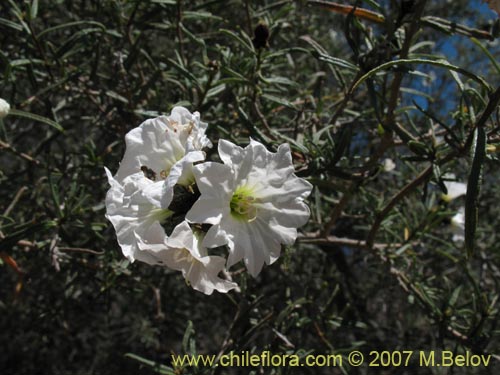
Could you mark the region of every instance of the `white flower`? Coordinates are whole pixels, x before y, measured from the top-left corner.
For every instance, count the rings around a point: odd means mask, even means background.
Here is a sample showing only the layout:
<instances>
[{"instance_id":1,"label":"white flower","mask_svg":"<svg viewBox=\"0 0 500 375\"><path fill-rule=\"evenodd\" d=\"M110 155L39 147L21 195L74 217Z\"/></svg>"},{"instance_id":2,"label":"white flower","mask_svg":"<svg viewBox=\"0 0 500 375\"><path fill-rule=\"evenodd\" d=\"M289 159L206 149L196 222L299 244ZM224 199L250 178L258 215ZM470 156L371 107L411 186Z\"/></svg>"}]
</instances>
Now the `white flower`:
<instances>
[{"instance_id":1,"label":"white flower","mask_svg":"<svg viewBox=\"0 0 500 375\"><path fill-rule=\"evenodd\" d=\"M264 263L271 264L280 256L281 244L293 244L297 236L297 228L305 224L310 216L309 208L303 201L310 193L312 188L311 184L295 175L289 145L285 144L279 146L277 153L268 152L262 144L252 140L246 148L239 147L228 141L220 140L218 147L219 154L224 164L208 162L194 166L193 170L201 196L186 215L186 219L191 222L212 224L203 242L205 247L215 247L228 244L229 249L228 268L243 259L250 274L254 276L258 275Z\"/></svg>"},{"instance_id":2,"label":"white flower","mask_svg":"<svg viewBox=\"0 0 500 375\"><path fill-rule=\"evenodd\" d=\"M6 117L9 114L10 110L10 106L8 102L1 98L0 99L0 119L2 119Z\"/></svg>"},{"instance_id":3,"label":"white flower","mask_svg":"<svg viewBox=\"0 0 500 375\"><path fill-rule=\"evenodd\" d=\"M165 248L166 233L160 223L172 215L172 212L161 207L159 191L155 186L162 182L154 182L144 176L143 172L136 173L125 178L122 184L112 177L111 172L105 168L109 183L112 187L107 191L106 202L106 216L112 223L116 231L118 242L125 257L132 261L138 260L150 264L156 264L161 263L156 253Z\"/></svg>"},{"instance_id":4,"label":"white flower","mask_svg":"<svg viewBox=\"0 0 500 375\"><path fill-rule=\"evenodd\" d=\"M444 181L444 185L445 185L447 190L447 194L442 194L442 198L445 202L449 202L461 196L466 194L467 190L467 186L465 183L453 181ZM452 175L448 175L449 178L453 178L456 176Z\"/></svg>"},{"instance_id":5,"label":"white flower","mask_svg":"<svg viewBox=\"0 0 500 375\"><path fill-rule=\"evenodd\" d=\"M457 213L452 217L451 222L453 234L452 238L453 242L460 243L465 241L465 208L461 207Z\"/></svg>"},{"instance_id":6,"label":"white flower","mask_svg":"<svg viewBox=\"0 0 500 375\"><path fill-rule=\"evenodd\" d=\"M195 235L187 222L183 221L182 223L176 226L171 235L166 241L168 249L161 253L161 258L168 267L177 270L181 271L185 279L194 289L209 295L215 290L222 293L225 293L232 289L237 288L236 283L219 278L218 275L224 268L226 260L222 257L218 256L208 256L206 248L201 245L201 239Z\"/></svg>"},{"instance_id":7,"label":"white flower","mask_svg":"<svg viewBox=\"0 0 500 375\"><path fill-rule=\"evenodd\" d=\"M388 158L385 158L383 162L383 169L385 172L389 172L394 170L396 166L396 165L392 159Z\"/></svg>"},{"instance_id":8,"label":"white flower","mask_svg":"<svg viewBox=\"0 0 500 375\"><path fill-rule=\"evenodd\" d=\"M163 265L175 270L180 270L193 288L207 294L212 294L214 289L224 293L237 287L235 283L221 279L217 276L224 268L226 260L218 256L207 256L206 250L194 235L188 223L184 221L175 227L169 238L161 224L174 213L161 208L161 198L154 186L161 183L150 180L141 172L132 175L125 178L122 185L113 178L110 172L106 169L109 182L111 186L106 196L107 217L112 223L116 231L118 241L124 255L132 262L138 260L153 265Z\"/></svg>"},{"instance_id":9,"label":"white flower","mask_svg":"<svg viewBox=\"0 0 500 375\"><path fill-rule=\"evenodd\" d=\"M155 181L163 180L164 184L155 185L155 188L161 190L163 208L167 208L172 200L174 185L178 184L186 186L194 183L194 177L192 173L192 163L205 159L205 154L200 150L204 147L210 147L211 143L205 135L207 124L200 121L200 117L198 111L192 114L186 109L182 107L175 107L170 116L161 116L157 118L147 120L138 127L130 131L126 136L126 152L115 177L117 182L122 183L125 178L142 170L149 178Z\"/></svg>"}]
</instances>

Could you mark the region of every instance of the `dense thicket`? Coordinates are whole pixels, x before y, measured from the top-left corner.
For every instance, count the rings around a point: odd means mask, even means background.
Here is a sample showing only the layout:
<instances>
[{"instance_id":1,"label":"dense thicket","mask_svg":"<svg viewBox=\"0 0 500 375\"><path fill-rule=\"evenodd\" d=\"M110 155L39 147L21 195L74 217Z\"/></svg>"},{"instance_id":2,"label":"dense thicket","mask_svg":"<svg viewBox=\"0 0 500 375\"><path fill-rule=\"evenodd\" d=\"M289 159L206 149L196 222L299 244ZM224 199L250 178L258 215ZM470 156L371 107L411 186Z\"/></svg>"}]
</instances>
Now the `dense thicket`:
<instances>
[{"instance_id":1,"label":"dense thicket","mask_svg":"<svg viewBox=\"0 0 500 375\"><path fill-rule=\"evenodd\" d=\"M370 10L341 12L319 1L86 0L14 1L0 1L0 96L11 104L12 112L0 122L0 373L5 374L149 374L157 371L139 358L171 366L171 353L226 353L232 350L281 353L347 353L351 350L447 350L485 354L499 354L498 304L500 268L500 189L498 173L500 76L497 16L479 1L373 0L346 2ZM309 200L311 218L296 245L283 249L283 256L254 279L233 268L242 292L206 296L186 286L181 276L159 267L125 261L112 228L104 216L107 186L104 165L115 172L124 152L124 135L149 117L168 112L175 105L184 105L208 123L210 139L224 138L245 146L251 136L274 150L281 142L291 143L297 174L315 185ZM174 369L176 374L210 373L273 374L372 373L368 367L352 368L345 364L344 369L308 368L239 369L201 368ZM442 197L449 179L469 184L467 195L448 201ZM385 374L428 374L430 370L412 362L408 368L387 367ZM495 374L497 356L488 368L455 368L453 374ZM253 33L259 23L269 28L269 40L255 40ZM450 220L466 205L465 231Z\"/></svg>"}]
</instances>

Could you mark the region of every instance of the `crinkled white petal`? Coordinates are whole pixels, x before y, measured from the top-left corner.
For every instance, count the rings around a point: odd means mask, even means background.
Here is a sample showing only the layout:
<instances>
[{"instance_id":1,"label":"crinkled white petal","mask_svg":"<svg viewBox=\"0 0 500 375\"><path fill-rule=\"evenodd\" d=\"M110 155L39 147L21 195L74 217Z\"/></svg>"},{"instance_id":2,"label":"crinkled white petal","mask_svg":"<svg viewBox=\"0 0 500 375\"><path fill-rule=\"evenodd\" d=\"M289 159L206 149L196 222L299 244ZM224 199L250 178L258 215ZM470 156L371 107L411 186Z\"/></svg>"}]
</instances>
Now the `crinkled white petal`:
<instances>
[{"instance_id":1,"label":"crinkled white petal","mask_svg":"<svg viewBox=\"0 0 500 375\"><path fill-rule=\"evenodd\" d=\"M224 232L226 236L228 246L230 250L227 264L228 268L242 260L243 260L248 271L252 276L256 277L260 272L264 264L272 264L279 256L281 249L281 244L278 239L265 221L258 219L250 223L228 217L223 219L220 224L218 229Z\"/></svg>"},{"instance_id":2,"label":"crinkled white petal","mask_svg":"<svg viewBox=\"0 0 500 375\"><path fill-rule=\"evenodd\" d=\"M201 151L193 151L188 153L181 159L173 165L168 176L162 185L162 191L161 206L166 209L170 204L172 200L174 191L174 186L177 184L187 186L195 182L193 171L193 163L204 160L206 155Z\"/></svg>"},{"instance_id":3,"label":"crinkled white petal","mask_svg":"<svg viewBox=\"0 0 500 375\"><path fill-rule=\"evenodd\" d=\"M188 223L184 221L176 227L166 242L169 247L168 250L162 253L162 259L170 268L181 271L184 277L194 289L209 295L215 290L222 293L225 293L232 289L237 288L237 284L233 282L219 278L218 275L224 268L226 261L224 258L217 256L208 256L206 248L202 247L201 243L193 233Z\"/></svg>"},{"instance_id":4,"label":"crinkled white petal","mask_svg":"<svg viewBox=\"0 0 500 375\"><path fill-rule=\"evenodd\" d=\"M173 198L173 189L176 184L188 185L194 182L193 163L205 160L205 154L200 149L211 145L205 135L207 124L200 121L199 113L192 114L185 108L175 106L170 116L163 116L145 121L126 135L126 151L117 173L114 177L106 170L111 187L108 193L106 201L108 217L115 227L119 243L125 255L131 260L138 259L139 244L144 248L155 245L149 240L147 228L164 216Z\"/></svg>"},{"instance_id":5,"label":"crinkled white petal","mask_svg":"<svg viewBox=\"0 0 500 375\"><path fill-rule=\"evenodd\" d=\"M213 147L210 141L205 135L208 125L207 123L201 121L199 112L190 113L185 107L174 107L169 118L170 125L175 126L178 131L180 131L180 136L183 143L187 145L186 151L197 150L201 150L206 147Z\"/></svg>"},{"instance_id":6,"label":"crinkled white petal","mask_svg":"<svg viewBox=\"0 0 500 375\"><path fill-rule=\"evenodd\" d=\"M148 179L140 172L127 177L123 181L123 185L113 178L109 170L105 168L110 186L106 198L106 216L114 226L119 244L124 255L132 262L137 260L151 264L158 264L158 251L165 247L165 233L159 222L163 218L167 217L169 213L151 202L151 196L144 195L144 191L156 184Z\"/></svg>"},{"instance_id":7,"label":"crinkled white petal","mask_svg":"<svg viewBox=\"0 0 500 375\"><path fill-rule=\"evenodd\" d=\"M167 174L175 163L185 155L185 148L181 143L178 135L168 129L168 119L165 115L160 117L146 120L138 127L131 130L125 137L126 145L126 150L122 161L115 177L117 181L122 182L124 178L130 175L141 171L141 167L145 166L154 172L158 180L162 174Z\"/></svg>"},{"instance_id":8,"label":"crinkled white petal","mask_svg":"<svg viewBox=\"0 0 500 375\"><path fill-rule=\"evenodd\" d=\"M220 163L210 162L204 162L206 163L199 164L193 167L193 171L198 189L202 195L213 198L220 198L225 200L230 199L235 187L234 184L234 177L233 170L229 167Z\"/></svg>"},{"instance_id":9,"label":"crinkled white petal","mask_svg":"<svg viewBox=\"0 0 500 375\"><path fill-rule=\"evenodd\" d=\"M218 143L218 152L220 157L224 164L230 167L241 164L246 153L246 152L242 147L238 146L227 140L221 139Z\"/></svg>"},{"instance_id":10,"label":"crinkled white petal","mask_svg":"<svg viewBox=\"0 0 500 375\"><path fill-rule=\"evenodd\" d=\"M232 179L231 180L233 187L240 184L246 180L253 167L252 159L253 155L249 145L244 149L226 140L220 140L218 149L221 159L225 165L231 168Z\"/></svg>"},{"instance_id":11,"label":"crinkled white petal","mask_svg":"<svg viewBox=\"0 0 500 375\"><path fill-rule=\"evenodd\" d=\"M250 145L248 147L252 157L253 168L252 168L249 176L249 180L259 181L262 177L266 177L266 183L271 186L281 187L290 177L294 172L290 148L288 144L283 144L279 146L276 153L271 153L260 143L251 139Z\"/></svg>"},{"instance_id":12,"label":"crinkled white petal","mask_svg":"<svg viewBox=\"0 0 500 375\"><path fill-rule=\"evenodd\" d=\"M228 244L230 240L230 236L226 232L226 231L221 228L221 225L213 225L207 232L203 241L203 246L210 247L216 247L223 246ZM219 223L222 218L222 214L218 219L217 223ZM230 267L234 262L228 266ZM231 252L230 255L231 258Z\"/></svg>"},{"instance_id":13,"label":"crinkled white petal","mask_svg":"<svg viewBox=\"0 0 500 375\"><path fill-rule=\"evenodd\" d=\"M205 135L207 124L200 121L199 112L192 114L186 109L182 107L175 107L170 116L162 116L147 120L138 127L131 130L126 136L126 151L115 178L120 183L129 175L139 172L143 166L154 172L157 180L166 178L175 164L191 151L200 151L205 147L210 147L211 143Z\"/></svg>"},{"instance_id":14,"label":"crinkled white petal","mask_svg":"<svg viewBox=\"0 0 500 375\"><path fill-rule=\"evenodd\" d=\"M217 200L212 198L202 197L197 200L186 215L186 220L193 223L197 223L218 224L225 212L228 212L227 201Z\"/></svg>"}]
</instances>

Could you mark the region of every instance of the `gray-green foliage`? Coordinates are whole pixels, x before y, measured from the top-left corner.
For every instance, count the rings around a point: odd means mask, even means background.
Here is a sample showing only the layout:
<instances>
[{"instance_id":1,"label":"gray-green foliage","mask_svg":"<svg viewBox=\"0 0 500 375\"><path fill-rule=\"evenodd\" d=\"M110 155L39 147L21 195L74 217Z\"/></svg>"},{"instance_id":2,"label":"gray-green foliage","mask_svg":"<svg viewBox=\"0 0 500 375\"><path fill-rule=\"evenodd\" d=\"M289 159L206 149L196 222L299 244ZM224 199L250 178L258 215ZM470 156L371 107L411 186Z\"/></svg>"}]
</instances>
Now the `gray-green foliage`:
<instances>
[{"instance_id":1,"label":"gray-green foliage","mask_svg":"<svg viewBox=\"0 0 500 375\"><path fill-rule=\"evenodd\" d=\"M471 350L477 353L498 353L499 236L498 119L499 55L493 13L481 12L476 1L357 1L358 5L384 15L381 23L327 10L314 1L51 0L42 2L5 0L0 3L0 94L14 109L0 124L0 285L0 369L3 374L106 374L171 373L170 353L217 353L246 350L279 353L347 353L351 350ZM124 151L124 135L147 118L167 112L176 104L200 111L202 120L209 122L209 136L246 144L250 135L274 150L279 143L290 142L297 173L315 184L309 202L312 217L297 245L283 249L283 256L254 280L235 268L233 277L241 286L241 293L206 296L185 286L181 276L163 268L125 262L110 223L106 221L104 199L107 187L103 166L115 171ZM470 185L467 195L448 203L440 200L447 172ZM463 204L466 208L465 244L452 241L451 218ZM255 48L252 32L259 23L270 27L268 47ZM284 368L264 369L265 373L331 373L332 369L302 367L299 372ZM175 373L226 373L214 368L184 368ZM358 369L347 366L335 373L369 374L365 366ZM493 373L494 359L490 369L456 369L455 373ZM383 164L388 157L396 163L394 171L384 171ZM430 373L413 363L406 373ZM388 368L386 373L404 373L400 368ZM232 369L234 373L248 373L248 369Z\"/></svg>"}]
</instances>

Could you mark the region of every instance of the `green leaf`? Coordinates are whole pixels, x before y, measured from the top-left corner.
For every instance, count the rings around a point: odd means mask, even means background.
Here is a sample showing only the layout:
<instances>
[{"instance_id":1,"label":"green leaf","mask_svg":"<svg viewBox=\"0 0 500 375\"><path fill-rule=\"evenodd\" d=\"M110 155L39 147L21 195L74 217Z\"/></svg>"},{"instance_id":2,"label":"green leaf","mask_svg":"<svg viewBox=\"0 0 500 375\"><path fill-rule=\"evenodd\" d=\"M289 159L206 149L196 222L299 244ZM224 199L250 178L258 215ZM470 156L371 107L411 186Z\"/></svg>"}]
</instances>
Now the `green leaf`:
<instances>
[{"instance_id":1,"label":"green leaf","mask_svg":"<svg viewBox=\"0 0 500 375\"><path fill-rule=\"evenodd\" d=\"M124 103L126 104L128 103L128 99L119 94L114 91L110 90L107 90L105 94L110 97L114 99Z\"/></svg>"},{"instance_id":2,"label":"green leaf","mask_svg":"<svg viewBox=\"0 0 500 375\"><path fill-rule=\"evenodd\" d=\"M478 198L480 190L481 178L483 164L486 156L486 133L483 127L479 127L475 129L472 147L472 152L473 158L468 180L465 207L465 246L468 257L472 257L474 250L474 243L478 218Z\"/></svg>"},{"instance_id":3,"label":"green leaf","mask_svg":"<svg viewBox=\"0 0 500 375\"><path fill-rule=\"evenodd\" d=\"M176 375L176 374L173 368L160 364L151 360L146 359L142 357L132 353L127 353L124 355L126 358L130 358L148 366L151 367L153 371L159 374L166 375Z\"/></svg>"},{"instance_id":4,"label":"green leaf","mask_svg":"<svg viewBox=\"0 0 500 375\"><path fill-rule=\"evenodd\" d=\"M224 34L230 37L252 54L256 53L255 52L253 45L250 44L237 34L234 32L230 30L226 29L220 29L219 31Z\"/></svg>"},{"instance_id":5,"label":"green leaf","mask_svg":"<svg viewBox=\"0 0 500 375\"><path fill-rule=\"evenodd\" d=\"M298 86L297 82L291 80L285 77L276 76L276 77L265 78L265 82L269 84L282 85L293 86L297 87Z\"/></svg>"},{"instance_id":6,"label":"green leaf","mask_svg":"<svg viewBox=\"0 0 500 375\"><path fill-rule=\"evenodd\" d=\"M208 91L205 97L207 99L213 96L215 96L222 92L226 89L226 85L224 84L220 84L218 85L213 87L209 90Z\"/></svg>"},{"instance_id":7,"label":"green leaf","mask_svg":"<svg viewBox=\"0 0 500 375\"><path fill-rule=\"evenodd\" d=\"M57 222L51 221L38 222L35 220L30 221L30 222L22 224L15 228L14 232L10 233L0 240L0 249L5 250L9 250L13 246L20 240L29 235L33 235L33 234L46 231L57 226Z\"/></svg>"},{"instance_id":8,"label":"green leaf","mask_svg":"<svg viewBox=\"0 0 500 375\"><path fill-rule=\"evenodd\" d=\"M267 100L278 104L289 108L295 109L295 106L290 102L284 98L279 97L269 94L263 94L262 97L263 98Z\"/></svg>"},{"instance_id":9,"label":"green leaf","mask_svg":"<svg viewBox=\"0 0 500 375\"><path fill-rule=\"evenodd\" d=\"M30 9L30 19L32 20L36 18L38 13L38 0L33 0Z\"/></svg>"},{"instance_id":10,"label":"green leaf","mask_svg":"<svg viewBox=\"0 0 500 375\"><path fill-rule=\"evenodd\" d=\"M497 61L497 60L481 42L477 39L473 37L469 39L473 42L478 46L487 57L490 61L496 70L499 75L500 73L500 65Z\"/></svg>"},{"instance_id":11,"label":"green leaf","mask_svg":"<svg viewBox=\"0 0 500 375\"><path fill-rule=\"evenodd\" d=\"M223 18L206 11L184 11L183 14L183 19L205 19L203 20L209 19L221 21Z\"/></svg>"},{"instance_id":12,"label":"green leaf","mask_svg":"<svg viewBox=\"0 0 500 375\"><path fill-rule=\"evenodd\" d=\"M462 285L461 285L456 288L455 289L452 294L449 301L448 300L448 304L450 307L454 307L457 301L462 289Z\"/></svg>"},{"instance_id":13,"label":"green leaf","mask_svg":"<svg viewBox=\"0 0 500 375\"><path fill-rule=\"evenodd\" d=\"M330 164L332 166L336 165L337 163L342 157L348 149L351 142L353 132L351 124L344 124L341 128L337 135L335 145L334 152Z\"/></svg>"},{"instance_id":14,"label":"green leaf","mask_svg":"<svg viewBox=\"0 0 500 375\"><path fill-rule=\"evenodd\" d=\"M71 27L78 26L84 26L82 25L88 26L92 25L98 27L103 30L102 31L106 30L106 26L99 22L93 21L73 21L75 22L70 22L63 24L62 24L47 28L40 32L37 36L37 38L40 38L45 35L54 31Z\"/></svg>"},{"instance_id":15,"label":"green leaf","mask_svg":"<svg viewBox=\"0 0 500 375\"><path fill-rule=\"evenodd\" d=\"M416 59L402 59L392 61L382 64L366 73L353 85L352 92L356 90L361 84L374 75L389 68L394 67L404 66L418 64L431 65L455 71L472 79L479 83L489 91L491 91L491 86L482 78L471 72L467 70L451 64L444 60Z\"/></svg>"},{"instance_id":16,"label":"green leaf","mask_svg":"<svg viewBox=\"0 0 500 375\"><path fill-rule=\"evenodd\" d=\"M0 25L2 25L10 28L16 31L22 31L23 29L23 27L14 22L11 21L3 18L0 18Z\"/></svg>"},{"instance_id":17,"label":"green leaf","mask_svg":"<svg viewBox=\"0 0 500 375\"><path fill-rule=\"evenodd\" d=\"M193 322L189 320L183 337L182 344L182 348L185 353L190 353L188 354L194 355L196 354L195 343L194 337L195 333Z\"/></svg>"},{"instance_id":18,"label":"green leaf","mask_svg":"<svg viewBox=\"0 0 500 375\"><path fill-rule=\"evenodd\" d=\"M311 54L316 58L321 61L323 61L329 64L337 66L341 68L343 68L348 69L352 71L356 72L360 69L357 66L345 60L325 54L322 54L316 51L311 51Z\"/></svg>"},{"instance_id":19,"label":"green leaf","mask_svg":"<svg viewBox=\"0 0 500 375\"><path fill-rule=\"evenodd\" d=\"M246 83L250 83L250 81L245 77L241 74L228 67L225 66L220 69L224 72L224 73L231 76L236 79L236 82ZM226 81L229 79L225 78L219 81L221 81L227 82Z\"/></svg>"},{"instance_id":20,"label":"green leaf","mask_svg":"<svg viewBox=\"0 0 500 375\"><path fill-rule=\"evenodd\" d=\"M48 125L56 129L61 132L64 132L64 128L58 123L52 120L42 116L35 114L15 109L11 109L9 113L9 116L14 116L26 118L34 121L43 123Z\"/></svg>"},{"instance_id":21,"label":"green leaf","mask_svg":"<svg viewBox=\"0 0 500 375\"><path fill-rule=\"evenodd\" d=\"M168 60L171 65L189 81L196 85L198 89L200 89L200 85L198 79L189 71L183 66L179 63L174 60L169 58Z\"/></svg>"},{"instance_id":22,"label":"green leaf","mask_svg":"<svg viewBox=\"0 0 500 375\"><path fill-rule=\"evenodd\" d=\"M76 32L68 38L66 39L65 43L56 50L56 54L59 58L63 58L70 54L73 49L77 50L81 50L85 48L85 43L77 43L82 40L88 36L94 33L101 33L103 30L99 27L95 28L88 28L80 30Z\"/></svg>"},{"instance_id":23,"label":"green leaf","mask_svg":"<svg viewBox=\"0 0 500 375\"><path fill-rule=\"evenodd\" d=\"M152 3L164 4L169 5L175 5L177 4L176 0L151 0Z\"/></svg>"},{"instance_id":24,"label":"green leaf","mask_svg":"<svg viewBox=\"0 0 500 375\"><path fill-rule=\"evenodd\" d=\"M420 142L416 141L410 140L407 144L410 150L416 154L420 156L428 155L428 153L429 153L426 145Z\"/></svg>"}]
</instances>

